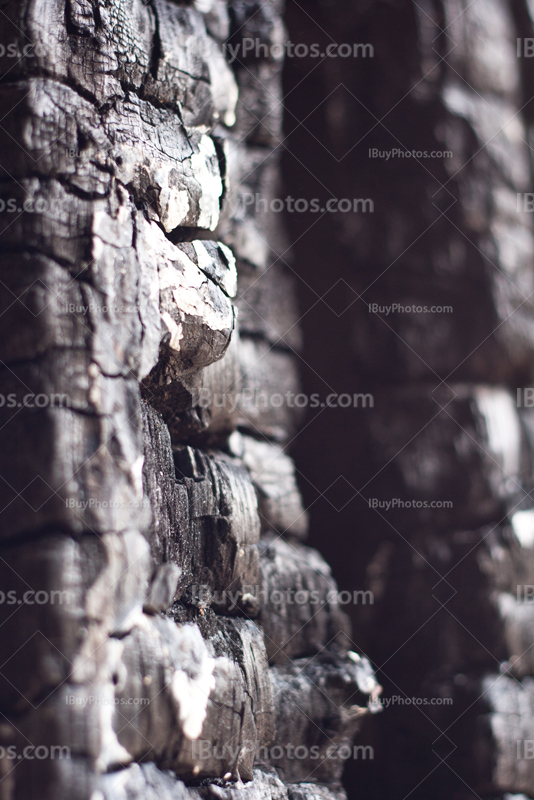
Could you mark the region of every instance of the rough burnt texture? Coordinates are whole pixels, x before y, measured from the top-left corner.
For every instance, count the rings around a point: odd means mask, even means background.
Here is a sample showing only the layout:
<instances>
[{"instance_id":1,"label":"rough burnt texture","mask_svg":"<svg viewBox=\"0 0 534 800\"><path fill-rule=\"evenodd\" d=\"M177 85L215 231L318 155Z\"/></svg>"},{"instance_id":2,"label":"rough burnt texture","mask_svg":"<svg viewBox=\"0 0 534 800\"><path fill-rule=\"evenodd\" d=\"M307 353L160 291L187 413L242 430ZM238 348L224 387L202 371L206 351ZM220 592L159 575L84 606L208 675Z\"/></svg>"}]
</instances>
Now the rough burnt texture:
<instances>
[{"instance_id":1,"label":"rough burnt texture","mask_svg":"<svg viewBox=\"0 0 534 800\"><path fill-rule=\"evenodd\" d=\"M0 799L5 800L208 800L342 800L340 745L350 744L363 716L376 709L379 690L367 661L350 650L348 619L337 604L336 585L321 555L305 545L307 520L287 446L301 422L298 409L264 402L265 396L299 390L296 352L301 344L291 277L277 256L287 250L280 218L247 201L251 195L269 203L279 190L279 143L281 139L282 8L276 0L259 5L247 0L0 0L2 193L0 279L0 656ZM278 47L278 55L231 60L222 46L253 36ZM317 748L317 756L295 759L294 744ZM290 601L300 591L306 602Z\"/></svg>"},{"instance_id":2,"label":"rough burnt texture","mask_svg":"<svg viewBox=\"0 0 534 800\"><path fill-rule=\"evenodd\" d=\"M323 212L329 198L351 201L335 213L292 213L290 223L302 306L306 392L360 394L359 406L308 415L306 437L297 438L296 463L306 474L305 505L313 505L310 544L320 547L344 590L372 590L374 602L351 604L355 640L376 666L388 709L374 720L365 741L374 747L374 761L347 764L346 784L353 798L466 800L534 797L532 680L534 621L532 598L534 537L532 401L523 389L532 386L534 345L532 189L533 60L529 57L533 31L532 5L522 0L399 2L289 2L286 16L290 38L309 49L345 43L345 57L287 59L287 132L284 171L287 195L318 199Z\"/></svg>"},{"instance_id":3,"label":"rough burnt texture","mask_svg":"<svg viewBox=\"0 0 534 800\"><path fill-rule=\"evenodd\" d=\"M534 10L525 0L286 0L154 0L0 0L0 800L423 800L534 800L534 279L533 174Z\"/></svg>"}]
</instances>

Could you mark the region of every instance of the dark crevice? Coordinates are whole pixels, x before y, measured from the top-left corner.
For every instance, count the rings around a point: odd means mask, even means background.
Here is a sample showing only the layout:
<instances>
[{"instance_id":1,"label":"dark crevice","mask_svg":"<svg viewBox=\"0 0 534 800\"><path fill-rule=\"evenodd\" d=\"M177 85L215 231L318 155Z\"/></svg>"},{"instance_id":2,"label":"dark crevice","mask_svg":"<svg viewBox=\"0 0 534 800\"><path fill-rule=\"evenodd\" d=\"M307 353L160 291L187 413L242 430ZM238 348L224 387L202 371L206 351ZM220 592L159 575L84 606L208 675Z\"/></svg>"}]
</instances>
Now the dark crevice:
<instances>
[{"instance_id":1,"label":"dark crevice","mask_svg":"<svg viewBox=\"0 0 534 800\"><path fill-rule=\"evenodd\" d=\"M104 24L103 22L99 5L99 0L93 0L93 13L95 25L95 28L100 29L104 29Z\"/></svg>"},{"instance_id":2,"label":"dark crevice","mask_svg":"<svg viewBox=\"0 0 534 800\"><path fill-rule=\"evenodd\" d=\"M163 54L162 44L159 27L160 26L159 15L152 1L150 0L150 4L149 6L154 16L154 32L150 55L150 63L149 70L150 74L154 80L157 80L160 62Z\"/></svg>"},{"instance_id":3,"label":"dark crevice","mask_svg":"<svg viewBox=\"0 0 534 800\"><path fill-rule=\"evenodd\" d=\"M211 137L215 147L219 165L219 170L223 186L223 190L219 200L219 206L221 210L227 194L227 182L228 168L226 156L224 150L224 140L214 134Z\"/></svg>"}]
</instances>

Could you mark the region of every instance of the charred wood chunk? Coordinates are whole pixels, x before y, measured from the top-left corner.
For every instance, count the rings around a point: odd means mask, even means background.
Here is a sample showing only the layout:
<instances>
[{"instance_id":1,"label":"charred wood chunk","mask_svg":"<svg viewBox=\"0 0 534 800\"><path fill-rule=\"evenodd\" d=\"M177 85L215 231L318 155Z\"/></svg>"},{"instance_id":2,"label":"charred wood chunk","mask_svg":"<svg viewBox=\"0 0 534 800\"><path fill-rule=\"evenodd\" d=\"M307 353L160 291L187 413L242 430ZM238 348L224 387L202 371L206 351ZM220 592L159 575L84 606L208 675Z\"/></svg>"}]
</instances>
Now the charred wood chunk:
<instances>
[{"instance_id":1,"label":"charred wood chunk","mask_svg":"<svg viewBox=\"0 0 534 800\"><path fill-rule=\"evenodd\" d=\"M135 530L124 534L86 535L77 541L65 535L47 536L36 541L2 548L0 562L0 582L5 600L0 607L1 624L5 634L1 641L0 707L2 711L22 711L30 706L37 708L53 689L66 681L74 681L84 686L101 681L108 675L106 642L110 635L122 635L132 627L139 616L147 595L150 570L149 550L145 538Z\"/></svg>"},{"instance_id":2,"label":"charred wood chunk","mask_svg":"<svg viewBox=\"0 0 534 800\"><path fill-rule=\"evenodd\" d=\"M70 763L74 760L83 786L83 758L88 761L93 772L93 786L99 773L114 772L129 765L136 758L174 763L182 748L200 735L206 715L209 694L216 687L213 673L217 660L210 655L198 629L191 625L177 626L172 620L141 615L132 630L123 638L110 640L104 647L108 671L107 680L101 675L93 682L84 684L67 682L24 714L6 717L0 733L4 745L14 748L15 753L29 753L23 749L29 741L35 754L49 754L44 763L50 760L64 761L62 779L68 784ZM27 770L35 780L40 770L31 769L31 763ZM113 788L113 779L107 778L103 782ZM26 785L23 775L20 784Z\"/></svg>"},{"instance_id":3,"label":"charred wood chunk","mask_svg":"<svg viewBox=\"0 0 534 800\"><path fill-rule=\"evenodd\" d=\"M294 358L282 349L275 348L267 341L244 335L235 328L228 332L228 339L221 344L217 358L213 358L216 348L205 330L191 331L199 335L194 340L199 349L204 341L203 356L208 352L213 361L204 367L182 367L179 363L182 354L172 352L172 336L161 348L160 360L144 384L143 395L163 416L169 427L173 442L177 444L184 442L199 446L224 445L229 435L239 426L252 434L284 441L295 430L296 422L302 415L302 398L299 394L298 376ZM295 507L279 511L281 518L272 522L278 527L292 514L302 517L300 523L295 519L295 535L300 535L306 527L306 519L295 491L293 501L289 500L294 482L288 474L292 471L289 460L284 471L288 480L287 498L285 502ZM171 326L164 313L162 317L164 329ZM187 343L180 343L180 348L187 352ZM283 456L276 463L283 463Z\"/></svg>"},{"instance_id":4,"label":"charred wood chunk","mask_svg":"<svg viewBox=\"0 0 534 800\"><path fill-rule=\"evenodd\" d=\"M259 581L259 563L258 546L260 527L255 493L247 471L239 461L221 453L207 453L188 447L176 449L174 454L177 476L188 488L190 501L191 537L191 555L190 580L186 597L188 601L200 606L214 604L215 608L236 613L248 586L257 586ZM257 614L257 609L251 610L253 614Z\"/></svg>"},{"instance_id":5,"label":"charred wood chunk","mask_svg":"<svg viewBox=\"0 0 534 800\"><path fill-rule=\"evenodd\" d=\"M308 516L303 507L302 499L297 485L294 462L286 455L281 447L273 443L258 440L244 434L235 433L230 437L229 444L231 452L242 460L250 474L257 493L262 532L276 531L288 538L305 539L308 529Z\"/></svg>"},{"instance_id":6,"label":"charred wood chunk","mask_svg":"<svg viewBox=\"0 0 534 800\"><path fill-rule=\"evenodd\" d=\"M119 741L134 760L153 760L173 766L180 758L181 749L187 747L186 740L190 742L198 738L205 722L209 695L215 686L213 675L215 665L197 627L193 625L177 626L173 619L145 616L122 642L124 648L122 657L123 671L117 686L114 725Z\"/></svg>"},{"instance_id":7,"label":"charred wood chunk","mask_svg":"<svg viewBox=\"0 0 534 800\"><path fill-rule=\"evenodd\" d=\"M32 177L19 180L14 186L14 198L22 205L29 202L29 209L21 214L17 225L8 227L5 216L0 221L1 235L7 249L28 253L22 258L29 272L24 277L9 267L15 262L12 256L2 261L4 287L13 292L12 300L26 309L17 321L19 348L22 343L20 337L36 339L25 330L46 326L48 330L40 343L35 342L39 353L58 336L58 328L72 333L72 339L66 339L58 346L68 349L82 340L96 365L108 376L145 376L157 359L160 326L157 291L157 275L152 266L152 259L143 260L141 251L138 258L134 244L137 230L133 204L125 190L117 185L109 197L92 200L76 196L57 180ZM34 317L42 313L43 317L37 324ZM32 256L32 250L42 255Z\"/></svg>"},{"instance_id":8,"label":"charred wood chunk","mask_svg":"<svg viewBox=\"0 0 534 800\"><path fill-rule=\"evenodd\" d=\"M35 210L39 210L38 216L26 222L32 227L44 211L48 218L58 215L60 209L52 207L52 199L46 196L40 183L58 180L88 203L107 197L118 186L127 187L138 204L144 206L149 219L159 221L166 233L183 226L213 231L218 225L223 188L223 177L216 142L204 129L185 128L178 114L167 108L156 107L132 93L118 99L99 113L92 102L81 97L74 89L51 80L31 78L26 81L2 89L3 102L21 105L26 118L35 122L31 128L21 126L19 117L10 115L6 130L0 133L0 140L6 149L6 156L13 164L13 191L22 187L25 191L20 194L20 207L26 212L21 222ZM54 146L58 137L63 139L63 147ZM54 230L48 229L45 234L52 235Z\"/></svg>"},{"instance_id":9,"label":"charred wood chunk","mask_svg":"<svg viewBox=\"0 0 534 800\"><path fill-rule=\"evenodd\" d=\"M8 28L23 30L34 47L25 51L14 77L24 74L48 74L57 79L69 80L81 89L91 93L100 103L113 93L121 96L121 79L139 90L150 67L150 54L155 32L155 21L152 11L139 0L130 0L107 10L96 19L92 7L86 2L70 3L67 14L61 0L54 0L50 3L33 5L27 2L6 4L6 18L3 23ZM97 29L101 35L102 41L97 49L94 42ZM9 63L3 62L2 69L9 70Z\"/></svg>"},{"instance_id":10,"label":"charred wood chunk","mask_svg":"<svg viewBox=\"0 0 534 800\"><path fill-rule=\"evenodd\" d=\"M191 425L189 436L206 446L226 443L228 436L236 429L238 422L238 401L242 384L240 353L240 338L236 329L233 335L229 346L223 358L204 369L201 374L199 387L193 408L188 412L190 420L200 420L200 424ZM185 440L189 437L184 433L182 438Z\"/></svg>"},{"instance_id":11,"label":"charred wood chunk","mask_svg":"<svg viewBox=\"0 0 534 800\"><path fill-rule=\"evenodd\" d=\"M150 625L138 626L125 641L124 660L127 675L118 691L119 701L114 719L119 741L137 759L154 760L163 768L172 768L177 774L190 778L223 777L230 772L234 778L251 779L254 756L258 746L269 741L272 736L272 693L264 647L260 630L251 622L222 620L213 639L205 645L195 625L177 626L172 620L154 618ZM145 698L135 706L128 698Z\"/></svg>"},{"instance_id":12,"label":"charred wood chunk","mask_svg":"<svg viewBox=\"0 0 534 800\"><path fill-rule=\"evenodd\" d=\"M235 262L231 253L224 245L209 241L186 243L176 246L169 243L155 225L145 227L151 238L147 238L145 254L148 261L150 245L159 247L159 290L162 338L159 361L143 384L143 396L161 413L171 429L174 438L180 441L209 427L211 420L203 418L205 393L213 394L230 390L236 368L231 366L234 360L230 354L220 368L214 368L205 378L201 370L222 359L235 335L235 313L230 299L236 292ZM219 425L224 429L225 423Z\"/></svg>"},{"instance_id":13,"label":"charred wood chunk","mask_svg":"<svg viewBox=\"0 0 534 800\"><path fill-rule=\"evenodd\" d=\"M417 386L377 394L369 422L373 446L384 457L374 462L384 470L365 488L370 501L398 530L429 524L443 531L464 527L476 527L503 518L507 509L526 502L526 491L530 486L530 447L526 429L517 411L515 400L509 392L501 388L457 386L452 389L430 390Z\"/></svg>"},{"instance_id":14,"label":"charred wood chunk","mask_svg":"<svg viewBox=\"0 0 534 800\"><path fill-rule=\"evenodd\" d=\"M228 436L236 429L239 417L238 402L241 390L241 365L239 357L240 342L238 332L235 328L224 356L190 377L186 376L174 382L173 389L176 397L180 393L173 410L168 403L164 410L172 441L178 444L185 443L203 447L225 447Z\"/></svg>"},{"instance_id":15,"label":"charred wood chunk","mask_svg":"<svg viewBox=\"0 0 534 800\"><path fill-rule=\"evenodd\" d=\"M263 338L271 344L290 350L300 351L302 345L302 334L298 325L299 315L294 284L290 272L278 263L274 263L265 273L260 273L244 261L238 261L237 265L239 280L237 297L235 302L239 312L239 326L242 333Z\"/></svg>"},{"instance_id":16,"label":"charred wood chunk","mask_svg":"<svg viewBox=\"0 0 534 800\"><path fill-rule=\"evenodd\" d=\"M257 586L259 581L259 560L257 546L260 528L256 497L249 475L240 461L215 451L207 453L188 447L176 448L173 453L169 432L161 418L152 408L144 405L145 452L144 485L153 513L149 537L154 563L170 562L176 565L181 572L174 600L182 598L199 607L209 607L213 602L218 609L237 613L247 586ZM259 612L257 607L248 611L253 614Z\"/></svg>"},{"instance_id":17,"label":"charred wood chunk","mask_svg":"<svg viewBox=\"0 0 534 800\"><path fill-rule=\"evenodd\" d=\"M255 436L283 442L291 438L302 415L302 408L295 403L295 399L299 393L299 378L294 358L282 350L274 348L265 342L254 338L242 336L240 342L240 356L242 368L242 390L238 407L239 413L238 424L241 429Z\"/></svg>"},{"instance_id":18,"label":"charred wood chunk","mask_svg":"<svg viewBox=\"0 0 534 800\"><path fill-rule=\"evenodd\" d=\"M144 491L150 505L151 519L148 535L154 564L158 565L166 562L175 563L185 575L190 567L191 556L188 537L186 533L190 528L188 490L186 484L177 482L169 431L161 416L149 404L142 402L143 433L144 447L143 480Z\"/></svg>"},{"instance_id":19,"label":"charred wood chunk","mask_svg":"<svg viewBox=\"0 0 534 800\"><path fill-rule=\"evenodd\" d=\"M227 349L235 326L234 311L230 298L236 291L235 261L227 248L212 242L197 242L174 245L167 241L156 224L144 226L145 258L155 256L158 264L159 294L162 335L159 361L144 382L144 395L163 415L171 425L175 414L191 406L191 391L200 387L199 370L222 358Z\"/></svg>"},{"instance_id":20,"label":"charred wood chunk","mask_svg":"<svg viewBox=\"0 0 534 800\"><path fill-rule=\"evenodd\" d=\"M329 568L317 551L299 544L289 544L271 534L260 541L260 558L261 580L260 598L261 606L260 621L263 631L270 664L282 664L289 658L299 658L317 653L334 640L348 647L350 631L350 622L338 604L338 590Z\"/></svg>"},{"instance_id":21,"label":"charred wood chunk","mask_svg":"<svg viewBox=\"0 0 534 800\"><path fill-rule=\"evenodd\" d=\"M90 93L100 105L111 97L121 98L129 90L181 114L186 125L211 127L218 119L231 126L235 120L237 89L233 75L216 44L207 34L203 17L196 8L178 6L168 0L159 0L149 7L140 0L128 0L97 13L85 1L80 14L80 3L70 3L68 15L59 0L47 4L7 3L3 23L5 33L13 35L23 30L32 47L25 50L13 76L46 74L73 84L83 93ZM13 65L4 60L0 67L7 72Z\"/></svg>"},{"instance_id":22,"label":"charred wood chunk","mask_svg":"<svg viewBox=\"0 0 534 800\"><path fill-rule=\"evenodd\" d=\"M159 49L152 71L153 81L149 80L146 87L147 96L153 94L157 101L170 104L181 110L187 125L209 125L220 118L225 125L233 125L235 121L235 109L238 91L233 75L216 43L206 35L205 23L197 8L180 7L168 0L155 0L154 9L158 23Z\"/></svg>"},{"instance_id":23,"label":"charred wood chunk","mask_svg":"<svg viewBox=\"0 0 534 800\"><path fill-rule=\"evenodd\" d=\"M264 147L245 147L229 135L225 152L225 159L227 179L227 191L224 197L219 223L216 232L217 237L231 248L236 258L249 264L260 273L266 271L272 262L287 253L288 245L280 225L280 201L275 203L281 192L281 185L276 153L266 152Z\"/></svg>"},{"instance_id":24,"label":"charred wood chunk","mask_svg":"<svg viewBox=\"0 0 534 800\"><path fill-rule=\"evenodd\" d=\"M157 289L157 272L148 253L134 249L138 223L142 229L141 217L134 218L134 207L125 190L117 186L110 197L91 201L77 197L56 181L31 178L20 181L30 192L30 208L8 234L13 249L22 252L19 258L5 254L0 267L3 292L0 302L7 312L14 301L19 313L11 312L11 321L16 315L15 334L5 346L7 360L35 358L56 348L71 352L73 368L80 372L80 350L86 351L84 358L109 377L144 377L156 362L160 338L160 324ZM25 264L24 273L17 269L17 263ZM41 251L44 255L32 255L33 250Z\"/></svg>"},{"instance_id":25,"label":"charred wood chunk","mask_svg":"<svg viewBox=\"0 0 534 800\"><path fill-rule=\"evenodd\" d=\"M143 607L144 613L153 614L162 613L168 610L172 606L177 592L178 584L182 573L180 568L175 563L163 563L156 567L150 583L149 591Z\"/></svg>"},{"instance_id":26,"label":"charred wood chunk","mask_svg":"<svg viewBox=\"0 0 534 800\"><path fill-rule=\"evenodd\" d=\"M371 711L379 710L378 697L382 689L376 682L369 662L355 654L332 649L323 651L310 659L299 659L282 666L271 667L277 736L275 747L259 749L257 760L271 762L284 782L305 782L312 779L330 784L339 783L347 753L352 751L352 739L360 726L361 718ZM303 742L303 749L298 753L296 747Z\"/></svg>"},{"instance_id":27,"label":"charred wood chunk","mask_svg":"<svg viewBox=\"0 0 534 800\"><path fill-rule=\"evenodd\" d=\"M487 674L473 689L473 699L481 697L483 702L478 702L476 708L479 713L475 727L465 732L472 735L471 745L474 756L473 774L468 777L472 785L480 791L520 793L531 794L534 779L532 753L534 735L532 721L532 696L534 681L529 677L520 682L503 674ZM484 711L480 706L485 705Z\"/></svg>"},{"instance_id":28,"label":"charred wood chunk","mask_svg":"<svg viewBox=\"0 0 534 800\"><path fill-rule=\"evenodd\" d=\"M14 368L0 370L0 381L8 401L0 410L0 470L5 478L0 484L1 532L4 539L39 531L45 527L67 530L74 534L115 531L146 526L148 519L142 491L142 443L138 385L136 381L104 377L86 352L63 350L34 361L22 362Z\"/></svg>"},{"instance_id":29,"label":"charred wood chunk","mask_svg":"<svg viewBox=\"0 0 534 800\"><path fill-rule=\"evenodd\" d=\"M13 186L13 196L18 208L23 209L25 201L36 213L22 213L16 225L10 226L5 214L0 220L0 233L5 248L14 251L36 251L72 268L78 263L78 273L82 272L90 260L90 236L92 216L93 211L106 208L108 204L105 200L97 200L93 201L71 195L62 184L53 178L39 180L39 178L21 178Z\"/></svg>"},{"instance_id":30,"label":"charred wood chunk","mask_svg":"<svg viewBox=\"0 0 534 800\"><path fill-rule=\"evenodd\" d=\"M201 370L191 370L182 377L173 372L163 351L160 361L145 383L144 396L161 412L169 426L173 442L177 444L186 442L199 446L225 446L228 437L238 426L255 435L284 440L294 431L296 419L302 416L302 400L298 396L298 377L294 358L282 349L275 348L267 341L244 335L234 329L223 356ZM270 513L274 518L270 526L294 525L294 535L301 535L308 524L290 474L294 470L287 459L284 475L288 482L285 500L280 500L279 504L289 506L284 510L280 506L278 519L274 506ZM283 464L283 456L275 460L278 465ZM289 520L293 513L295 521Z\"/></svg>"},{"instance_id":31,"label":"charred wood chunk","mask_svg":"<svg viewBox=\"0 0 534 800\"><path fill-rule=\"evenodd\" d=\"M217 626L217 630L210 635L209 643L217 657L214 670L215 688L209 698L207 716L200 738L191 744L191 749L185 756L187 763L194 763L197 768L193 773L204 777L214 776L252 780L254 759L259 748L269 745L275 735L272 687L261 630L251 621L221 619Z\"/></svg>"}]
</instances>

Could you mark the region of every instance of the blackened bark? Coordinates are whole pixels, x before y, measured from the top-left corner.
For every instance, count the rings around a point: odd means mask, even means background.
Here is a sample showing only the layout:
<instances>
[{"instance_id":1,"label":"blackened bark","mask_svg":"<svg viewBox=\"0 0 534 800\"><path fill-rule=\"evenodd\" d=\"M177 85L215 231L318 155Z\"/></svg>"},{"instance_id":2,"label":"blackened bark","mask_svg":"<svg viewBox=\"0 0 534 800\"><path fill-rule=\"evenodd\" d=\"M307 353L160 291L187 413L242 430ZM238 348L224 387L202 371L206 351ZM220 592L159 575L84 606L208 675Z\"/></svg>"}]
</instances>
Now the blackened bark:
<instances>
[{"instance_id":1,"label":"blackened bark","mask_svg":"<svg viewBox=\"0 0 534 800\"><path fill-rule=\"evenodd\" d=\"M276 258L287 246L279 218L247 200L253 194L268 205L279 187L278 150L281 134L281 56L230 65L222 44L257 36L270 45L284 42L279 2L173 2L169 0L4 0L0 3L1 95L5 112L1 128L2 192L0 279L0 498L2 583L0 697L0 797L4 800L79 800L171 798L343 798L336 744L350 742L363 716L377 708L378 687L367 662L348 650L347 621L336 604L336 584L320 554L296 542L306 537L307 520L286 446L300 423L296 409L260 400L299 389L295 349L301 346L291 280ZM274 742L288 754L297 735L308 748L318 741L322 758L289 765L270 750ZM293 607L287 598L300 588L320 600ZM8 43L16 41L20 57L10 61ZM285 704L303 705L297 716Z\"/></svg>"}]
</instances>

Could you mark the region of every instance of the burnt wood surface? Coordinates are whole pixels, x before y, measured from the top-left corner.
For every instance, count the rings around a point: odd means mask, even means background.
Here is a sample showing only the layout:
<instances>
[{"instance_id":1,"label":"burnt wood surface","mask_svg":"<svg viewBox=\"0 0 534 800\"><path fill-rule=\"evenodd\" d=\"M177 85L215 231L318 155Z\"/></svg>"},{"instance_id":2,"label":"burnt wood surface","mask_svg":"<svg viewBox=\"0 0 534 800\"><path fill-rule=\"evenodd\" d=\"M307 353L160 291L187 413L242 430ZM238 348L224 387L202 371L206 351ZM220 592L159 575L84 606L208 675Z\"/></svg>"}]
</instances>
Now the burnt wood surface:
<instances>
[{"instance_id":1,"label":"burnt wood surface","mask_svg":"<svg viewBox=\"0 0 534 800\"><path fill-rule=\"evenodd\" d=\"M310 747L321 729L326 740L351 741L356 718L376 710L378 688L368 662L349 652L348 623L337 603L337 585L320 553L301 544L309 525L288 448L303 415L292 404L271 402L274 395L298 394L299 315L290 272L278 258L288 247L280 215L260 211L250 195L269 203L280 192L279 145L282 140L282 56L232 63L227 47L254 35L270 46L284 44L282 6L271 0L260 9L250 2L149 0L1 0L0 41L21 43L17 62L0 57L2 195L16 211L0 215L0 393L15 399L0 406L0 500L1 540L0 797L4 800L140 800L180 798L342 800L340 760L321 751L321 771L306 758L289 771L271 750L275 742L289 753L297 737ZM300 718L285 708L285 695L303 704ZM295 606L289 599L300 589L306 601ZM361 707L356 715L351 697L357 691Z\"/></svg>"},{"instance_id":2,"label":"burnt wood surface","mask_svg":"<svg viewBox=\"0 0 534 800\"><path fill-rule=\"evenodd\" d=\"M0 0L0 800L427 800L532 800L534 796L534 370L532 171L534 14L527 0L361 0L174 0ZM352 47L350 57L324 55L332 44ZM330 213L329 199L357 204ZM295 197L308 201L305 213L288 207ZM351 407L326 399L344 394Z\"/></svg>"}]
</instances>

